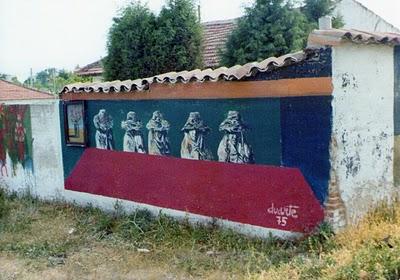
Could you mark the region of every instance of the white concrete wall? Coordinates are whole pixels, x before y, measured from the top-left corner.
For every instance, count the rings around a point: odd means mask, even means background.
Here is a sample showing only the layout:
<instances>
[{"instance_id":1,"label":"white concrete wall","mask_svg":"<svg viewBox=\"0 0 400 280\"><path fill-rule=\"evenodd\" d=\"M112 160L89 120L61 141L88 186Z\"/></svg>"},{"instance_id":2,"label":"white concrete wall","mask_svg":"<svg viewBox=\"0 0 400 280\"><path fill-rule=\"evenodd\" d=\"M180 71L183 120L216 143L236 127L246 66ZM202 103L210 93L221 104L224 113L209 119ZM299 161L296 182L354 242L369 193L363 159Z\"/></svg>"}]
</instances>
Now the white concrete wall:
<instances>
[{"instance_id":1,"label":"white concrete wall","mask_svg":"<svg viewBox=\"0 0 400 280\"><path fill-rule=\"evenodd\" d=\"M342 0L337 6L334 14L338 14L342 16L344 20L345 24L344 28L349 29L357 29L366 31L377 32L392 32L399 33L400 30L389 23L375 13L368 9L358 2L354 0Z\"/></svg>"},{"instance_id":2,"label":"white concrete wall","mask_svg":"<svg viewBox=\"0 0 400 280\"><path fill-rule=\"evenodd\" d=\"M34 174L36 186L32 191L35 196L42 198L50 198L62 196L62 192L64 188L64 179L61 144L61 136L59 114L59 104L56 100L53 104L43 105L31 105L31 120L33 143Z\"/></svg>"},{"instance_id":3,"label":"white concrete wall","mask_svg":"<svg viewBox=\"0 0 400 280\"><path fill-rule=\"evenodd\" d=\"M16 192L24 192L34 189L35 183L35 178L33 174L33 170L28 168L24 168L19 162L13 167L11 163L11 160L7 152L6 157L6 166L3 170L3 175L0 175L0 186L6 186L9 191Z\"/></svg>"},{"instance_id":4,"label":"white concrete wall","mask_svg":"<svg viewBox=\"0 0 400 280\"><path fill-rule=\"evenodd\" d=\"M348 223L353 223L357 221L369 210L382 200L389 200L396 191L393 187L394 127L393 117L394 87L393 47L378 45L361 45L346 43L333 48L333 130L332 134L335 144L331 151L332 167L336 172L339 189L346 208Z\"/></svg>"},{"instance_id":5,"label":"white concrete wall","mask_svg":"<svg viewBox=\"0 0 400 280\"><path fill-rule=\"evenodd\" d=\"M237 232L248 236L264 238L269 238L271 235L283 239L298 239L304 236L304 234L300 233L267 228L234 222L185 212L172 209L162 208L150 205L144 204L102 196L65 190L59 198L72 203L84 206L90 205L104 210L108 212L115 211L115 207L117 202L124 212L129 213L138 210L148 210L152 215L156 216L162 214L172 217L179 221L186 221L196 226L199 225L208 225L213 224L220 227L233 230Z\"/></svg>"},{"instance_id":6,"label":"white concrete wall","mask_svg":"<svg viewBox=\"0 0 400 280\"><path fill-rule=\"evenodd\" d=\"M11 191L21 192L25 192L29 191L32 195L44 198L51 198L59 195L63 188L63 168L61 148L61 139L58 100L47 100L43 101L26 101L6 102L5 105L23 104L30 106L31 121L33 145L32 146L33 169L23 168L21 164L17 164L14 175L10 164L7 165L8 176L0 176L0 184Z\"/></svg>"}]
</instances>

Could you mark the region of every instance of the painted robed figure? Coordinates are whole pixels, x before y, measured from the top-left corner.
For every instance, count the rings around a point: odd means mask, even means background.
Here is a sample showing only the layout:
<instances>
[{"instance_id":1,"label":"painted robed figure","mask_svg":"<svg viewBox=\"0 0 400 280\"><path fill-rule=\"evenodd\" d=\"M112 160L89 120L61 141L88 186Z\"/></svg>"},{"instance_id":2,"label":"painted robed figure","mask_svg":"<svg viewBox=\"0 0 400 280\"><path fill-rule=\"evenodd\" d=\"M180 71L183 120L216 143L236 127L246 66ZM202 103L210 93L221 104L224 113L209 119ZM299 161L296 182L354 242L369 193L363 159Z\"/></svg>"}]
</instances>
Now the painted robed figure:
<instances>
[{"instance_id":1,"label":"painted robed figure","mask_svg":"<svg viewBox=\"0 0 400 280\"><path fill-rule=\"evenodd\" d=\"M227 117L220 125L219 130L224 133L224 135L219 145L218 150L218 157L220 162L241 163L254 163L254 157L253 152L251 146L247 142L245 135L245 133L248 129L248 126L244 122L239 112L237 111L229 111Z\"/></svg>"},{"instance_id":2,"label":"painted robed figure","mask_svg":"<svg viewBox=\"0 0 400 280\"><path fill-rule=\"evenodd\" d=\"M212 156L211 152L207 149L205 140L205 136L210 132L210 128L204 124L199 112L191 112L182 130L184 133L184 137L181 146L181 158L197 160L211 160Z\"/></svg>"},{"instance_id":3,"label":"painted robed figure","mask_svg":"<svg viewBox=\"0 0 400 280\"><path fill-rule=\"evenodd\" d=\"M148 138L148 147L150 155L170 155L170 145L169 141L168 134L170 127L170 125L168 121L164 119L163 115L158 111L154 111L151 120L147 123L146 127L149 131Z\"/></svg>"},{"instance_id":4,"label":"painted robed figure","mask_svg":"<svg viewBox=\"0 0 400 280\"><path fill-rule=\"evenodd\" d=\"M100 149L109 150L113 150L113 134L112 136L113 121L112 117L107 113L105 109L101 109L98 114L94 116L93 122L96 129L95 139L96 143L96 148Z\"/></svg>"},{"instance_id":5,"label":"painted robed figure","mask_svg":"<svg viewBox=\"0 0 400 280\"><path fill-rule=\"evenodd\" d=\"M128 112L126 121L121 121L121 128L126 131L123 140L123 151L127 152L146 153L144 146L144 142L143 135L141 130L143 126L141 121L137 119L135 112Z\"/></svg>"}]
</instances>

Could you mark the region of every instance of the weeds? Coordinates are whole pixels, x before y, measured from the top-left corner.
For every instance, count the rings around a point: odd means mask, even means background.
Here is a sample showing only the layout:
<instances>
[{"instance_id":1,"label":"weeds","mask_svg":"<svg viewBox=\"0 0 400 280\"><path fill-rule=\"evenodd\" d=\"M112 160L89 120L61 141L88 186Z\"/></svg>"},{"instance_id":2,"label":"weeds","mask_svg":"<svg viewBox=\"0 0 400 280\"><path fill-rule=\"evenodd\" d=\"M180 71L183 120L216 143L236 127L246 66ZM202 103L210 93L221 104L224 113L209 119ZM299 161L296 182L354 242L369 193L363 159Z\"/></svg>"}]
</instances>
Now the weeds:
<instances>
[{"instance_id":1,"label":"weeds","mask_svg":"<svg viewBox=\"0 0 400 280\"><path fill-rule=\"evenodd\" d=\"M5 217L9 212L9 207L8 202L6 198L6 195L4 190L0 188L0 219Z\"/></svg>"},{"instance_id":2,"label":"weeds","mask_svg":"<svg viewBox=\"0 0 400 280\"><path fill-rule=\"evenodd\" d=\"M72 257L80 254L88 248L107 248L107 258L122 258L119 256L135 256L135 261L147 266L164 265L175 273L183 273L189 277L207 278L211 275L220 275L215 279L228 278L233 275L237 278L268 279L400 279L400 236L399 207L382 206L369 214L367 219L356 227L338 235L334 235L330 225L322 224L314 234L300 241L282 241L272 237L265 239L249 238L229 230L220 229L214 223L207 226L193 226L186 221L180 222L162 214L156 217L147 211L139 210L129 214L125 213L120 204L116 203L114 214L105 213L90 206L84 208L60 203L49 203L41 202L29 196L7 196L0 192L0 227L0 253L5 252L39 262L55 256ZM138 249L150 251L142 256Z\"/></svg>"},{"instance_id":3,"label":"weeds","mask_svg":"<svg viewBox=\"0 0 400 280\"><path fill-rule=\"evenodd\" d=\"M315 254L320 254L324 252L326 253L331 251L337 248L337 245L334 239L334 233L332 227L326 223L322 223L316 230L314 234L305 239L300 245L304 247L304 249Z\"/></svg>"}]
</instances>

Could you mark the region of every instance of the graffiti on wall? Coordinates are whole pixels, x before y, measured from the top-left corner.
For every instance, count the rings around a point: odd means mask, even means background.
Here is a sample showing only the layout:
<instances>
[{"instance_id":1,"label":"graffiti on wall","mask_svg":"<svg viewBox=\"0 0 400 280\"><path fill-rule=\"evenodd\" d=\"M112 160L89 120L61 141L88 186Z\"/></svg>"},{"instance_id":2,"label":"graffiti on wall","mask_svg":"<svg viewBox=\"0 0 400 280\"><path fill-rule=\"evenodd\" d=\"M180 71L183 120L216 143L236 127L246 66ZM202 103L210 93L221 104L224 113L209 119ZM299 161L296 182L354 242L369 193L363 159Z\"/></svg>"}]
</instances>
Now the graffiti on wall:
<instances>
[{"instance_id":1,"label":"graffiti on wall","mask_svg":"<svg viewBox=\"0 0 400 280\"><path fill-rule=\"evenodd\" d=\"M18 165L20 165L25 169L32 171L33 167L32 162L32 141L29 107L28 105L8 105L0 104L0 172L1 176L15 176ZM11 169L11 175L9 172Z\"/></svg>"},{"instance_id":2,"label":"graffiti on wall","mask_svg":"<svg viewBox=\"0 0 400 280\"><path fill-rule=\"evenodd\" d=\"M107 117L122 125L119 129L111 128L103 134L110 140L113 151L92 148L76 149L63 145L65 186L68 190L127 200L133 202L241 223L286 231L306 232L323 220L323 210L321 206L326 199L329 179L329 143L331 130L332 98L322 91L320 96L309 96L309 92L300 92L299 96L266 95L255 98L244 93L236 96L213 90L211 95L204 96L186 95L164 98L151 97L152 93L127 99L111 94L107 97L87 99L87 116L91 119L103 110L112 115ZM328 77L332 76L331 49L323 49L318 56L306 61L246 78L246 81ZM98 147L98 127L91 125L88 129L90 147Z\"/></svg>"}]
</instances>

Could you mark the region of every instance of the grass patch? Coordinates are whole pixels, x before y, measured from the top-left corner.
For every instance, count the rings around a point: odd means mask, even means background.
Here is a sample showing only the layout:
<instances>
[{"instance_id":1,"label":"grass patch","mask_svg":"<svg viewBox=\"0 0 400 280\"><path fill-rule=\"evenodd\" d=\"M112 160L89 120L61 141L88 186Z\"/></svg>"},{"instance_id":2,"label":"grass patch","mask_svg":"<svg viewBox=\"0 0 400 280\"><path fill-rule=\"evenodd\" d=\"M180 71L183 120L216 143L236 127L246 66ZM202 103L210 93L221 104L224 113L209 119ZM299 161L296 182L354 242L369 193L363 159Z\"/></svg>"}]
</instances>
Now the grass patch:
<instances>
[{"instance_id":1,"label":"grass patch","mask_svg":"<svg viewBox=\"0 0 400 280\"><path fill-rule=\"evenodd\" d=\"M312 279L400 279L400 225L399 216L400 206L393 207L383 206L369 214L368 218L357 226L335 236L330 227L323 223L315 234L297 242L278 240L272 237L267 239L249 238L229 230L220 229L213 224L206 226L193 226L186 222L178 222L162 214L156 218L146 211L138 211L127 215L117 203L115 214L108 214L92 207L80 207L59 203L46 203L28 197L2 197L0 192L0 199L7 209L0 218L0 256L5 255L39 264L46 264L50 258L54 257L67 259L61 272L68 272L69 277L79 277L103 268L104 275L111 271L114 273L110 277L122 278L133 273L146 275L153 275L155 279L173 277L211 279Z\"/></svg>"},{"instance_id":2,"label":"grass patch","mask_svg":"<svg viewBox=\"0 0 400 280\"><path fill-rule=\"evenodd\" d=\"M6 197L6 194L4 190L0 188L0 218L4 218L9 212L9 208L8 201Z\"/></svg>"}]
</instances>

